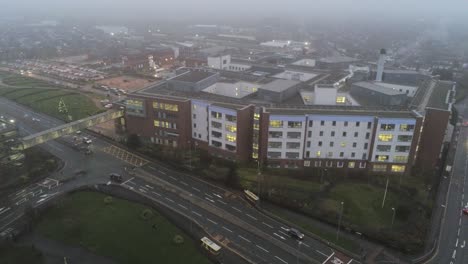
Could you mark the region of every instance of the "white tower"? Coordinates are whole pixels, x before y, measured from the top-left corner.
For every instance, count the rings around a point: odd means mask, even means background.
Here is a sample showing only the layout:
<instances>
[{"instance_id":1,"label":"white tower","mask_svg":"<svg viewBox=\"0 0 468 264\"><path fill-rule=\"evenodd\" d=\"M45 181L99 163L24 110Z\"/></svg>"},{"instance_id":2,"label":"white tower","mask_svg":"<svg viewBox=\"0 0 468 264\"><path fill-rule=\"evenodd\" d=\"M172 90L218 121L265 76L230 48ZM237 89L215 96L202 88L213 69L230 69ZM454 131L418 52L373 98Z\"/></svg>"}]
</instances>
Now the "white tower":
<instances>
[{"instance_id":1,"label":"white tower","mask_svg":"<svg viewBox=\"0 0 468 264\"><path fill-rule=\"evenodd\" d=\"M380 51L380 55L378 61L377 68L376 81L378 82L382 82L382 80L384 68L386 54L386 50L385 49L381 49Z\"/></svg>"}]
</instances>

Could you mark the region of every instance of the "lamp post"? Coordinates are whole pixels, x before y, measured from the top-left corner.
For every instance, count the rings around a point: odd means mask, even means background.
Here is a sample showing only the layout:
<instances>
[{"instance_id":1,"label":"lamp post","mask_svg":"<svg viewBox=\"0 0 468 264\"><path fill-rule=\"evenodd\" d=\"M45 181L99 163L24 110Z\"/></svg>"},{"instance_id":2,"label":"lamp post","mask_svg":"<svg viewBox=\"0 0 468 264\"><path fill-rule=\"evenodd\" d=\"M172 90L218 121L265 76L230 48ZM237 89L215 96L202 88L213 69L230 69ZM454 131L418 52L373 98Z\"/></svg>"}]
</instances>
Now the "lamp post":
<instances>
[{"instance_id":1,"label":"lamp post","mask_svg":"<svg viewBox=\"0 0 468 264\"><path fill-rule=\"evenodd\" d=\"M338 242L340 230L342 218L343 210L344 206L344 202L342 200L341 205L340 213L339 217L339 221L337 230L336 239Z\"/></svg>"},{"instance_id":2,"label":"lamp post","mask_svg":"<svg viewBox=\"0 0 468 264\"><path fill-rule=\"evenodd\" d=\"M393 227L394 222L396 211L397 210L393 207L391 208L393 212L392 216L391 227L392 229Z\"/></svg>"}]
</instances>

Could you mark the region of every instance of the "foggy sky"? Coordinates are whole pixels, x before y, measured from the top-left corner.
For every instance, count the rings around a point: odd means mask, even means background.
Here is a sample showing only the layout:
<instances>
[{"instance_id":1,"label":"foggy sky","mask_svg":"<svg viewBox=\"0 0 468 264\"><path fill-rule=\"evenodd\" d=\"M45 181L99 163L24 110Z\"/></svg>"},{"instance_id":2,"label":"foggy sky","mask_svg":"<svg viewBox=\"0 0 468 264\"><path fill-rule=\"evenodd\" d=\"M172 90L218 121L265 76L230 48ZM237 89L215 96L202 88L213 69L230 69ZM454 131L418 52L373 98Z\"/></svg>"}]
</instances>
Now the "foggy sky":
<instances>
[{"instance_id":1,"label":"foggy sky","mask_svg":"<svg viewBox=\"0 0 468 264\"><path fill-rule=\"evenodd\" d=\"M414 17L418 18L439 17L468 16L468 1L464 0L168 0L164 1L160 0L13 0L2 0L2 5L0 9L0 14L25 16L32 15L42 15L82 17L107 17L115 19L122 18L127 19L132 17L141 19L170 18L180 20L194 18L214 19L253 17L259 18L273 16L293 17L303 19L318 17L330 18L330 19L356 16L377 17L401 18Z\"/></svg>"}]
</instances>

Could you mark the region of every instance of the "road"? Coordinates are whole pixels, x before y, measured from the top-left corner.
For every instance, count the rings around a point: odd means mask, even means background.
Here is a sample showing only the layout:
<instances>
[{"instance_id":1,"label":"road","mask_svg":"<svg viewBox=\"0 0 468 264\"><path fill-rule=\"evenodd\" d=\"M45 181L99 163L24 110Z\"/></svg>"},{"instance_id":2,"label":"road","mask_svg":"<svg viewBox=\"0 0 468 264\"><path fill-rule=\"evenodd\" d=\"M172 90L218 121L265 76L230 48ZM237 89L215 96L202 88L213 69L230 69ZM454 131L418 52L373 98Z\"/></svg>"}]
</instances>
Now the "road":
<instances>
[{"instance_id":1,"label":"road","mask_svg":"<svg viewBox=\"0 0 468 264\"><path fill-rule=\"evenodd\" d=\"M468 252L466 244L468 240L468 216L462 214L461 209L468 205L468 183L467 179L468 165L468 127L461 127L458 133L457 146L452 171L449 177L444 177L443 181L449 181L448 191L446 198L446 203L436 205L445 209L445 214L442 221L441 234L439 238L439 244L434 257L427 263L439 263L462 264L468 263ZM466 99L456 105L460 115L468 122L468 99Z\"/></svg>"},{"instance_id":2,"label":"road","mask_svg":"<svg viewBox=\"0 0 468 264\"><path fill-rule=\"evenodd\" d=\"M358 263L314 239L306 238L300 243L288 236L286 232L287 226L264 215L235 194L202 181L189 175L175 171L161 164L149 162L138 156L98 138L93 138L94 154L87 156L73 148L74 138L70 136L57 141L53 141L43 144L44 148L65 161L65 166L61 172L50 176L46 182L36 183L9 195L7 199L0 204L0 234L7 235L14 230L13 223L22 215L25 204L39 205L46 202L62 192L66 192L83 185L109 184L107 175L112 172L118 172L125 176L122 186L192 218L203 226L224 247L233 248L257 263L330 263L338 259L343 262L334 263ZM28 134L47 129L62 124L59 120L36 113L29 109L0 97L0 112L16 118L21 131ZM86 175L76 176L74 180L56 184L60 179L74 174L78 170L86 170ZM127 175L125 167L137 166L136 175Z\"/></svg>"}]
</instances>

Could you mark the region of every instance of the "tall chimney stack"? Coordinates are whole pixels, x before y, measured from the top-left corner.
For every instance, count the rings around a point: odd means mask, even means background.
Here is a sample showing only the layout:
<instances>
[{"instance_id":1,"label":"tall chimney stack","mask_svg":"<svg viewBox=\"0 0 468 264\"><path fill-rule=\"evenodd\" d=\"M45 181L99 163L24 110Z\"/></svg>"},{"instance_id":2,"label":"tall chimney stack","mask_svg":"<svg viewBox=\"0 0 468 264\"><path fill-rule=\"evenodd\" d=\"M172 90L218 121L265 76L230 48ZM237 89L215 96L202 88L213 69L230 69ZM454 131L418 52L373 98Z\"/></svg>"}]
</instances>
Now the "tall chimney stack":
<instances>
[{"instance_id":1,"label":"tall chimney stack","mask_svg":"<svg viewBox=\"0 0 468 264\"><path fill-rule=\"evenodd\" d=\"M377 70L376 81L378 82L382 82L382 80L384 68L386 54L386 50L381 48L380 53L377 66Z\"/></svg>"}]
</instances>

